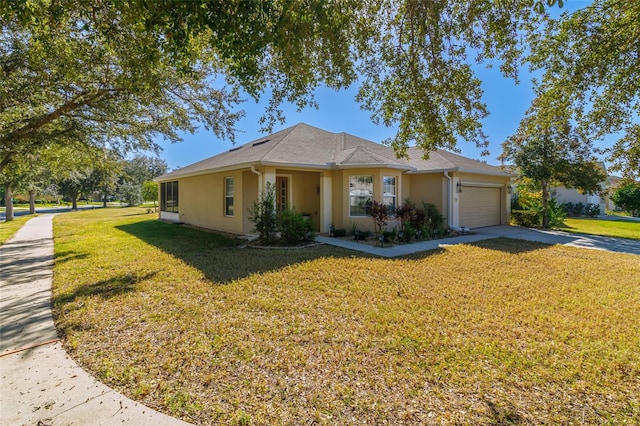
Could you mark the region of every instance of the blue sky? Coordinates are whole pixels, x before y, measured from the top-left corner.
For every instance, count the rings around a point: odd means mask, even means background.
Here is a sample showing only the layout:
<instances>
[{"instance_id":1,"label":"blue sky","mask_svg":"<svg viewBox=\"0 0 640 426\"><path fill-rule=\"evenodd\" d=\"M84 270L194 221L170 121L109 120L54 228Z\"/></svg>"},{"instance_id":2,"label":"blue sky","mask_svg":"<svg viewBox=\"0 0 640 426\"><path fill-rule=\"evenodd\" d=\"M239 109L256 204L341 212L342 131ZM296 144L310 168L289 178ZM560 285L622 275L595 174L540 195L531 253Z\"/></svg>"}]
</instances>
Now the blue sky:
<instances>
[{"instance_id":1,"label":"blue sky","mask_svg":"<svg viewBox=\"0 0 640 426\"><path fill-rule=\"evenodd\" d=\"M471 158L481 159L491 164L499 164L497 158L501 152L501 144L514 132L533 98L531 78L525 67L521 70L520 82L517 86L513 80L502 76L497 66L488 69L483 65L475 67L478 77L482 80L483 98L491 115L483 121L484 131L490 142L490 156L480 158L480 150L472 143L463 141L457 144L461 154ZM301 122L333 132L346 132L376 142L380 142L395 134L395 129L373 124L370 118L370 113L361 109L354 99L359 87L355 86L340 92L325 88L318 88L315 93L318 109L310 108L297 112L295 106L283 105L286 122L275 126L273 130L277 131ZM170 169L187 166L192 163L228 150L233 146L230 141L217 139L213 133L202 129L194 134L185 134L183 142L175 144L162 140L157 140L163 150L159 156L168 163ZM242 144L261 137L259 120L263 113L267 99L260 103L249 100L241 105L247 115L236 125L241 132L236 135L236 144ZM566 1L563 10L572 11L586 6L591 1Z\"/></svg>"}]
</instances>

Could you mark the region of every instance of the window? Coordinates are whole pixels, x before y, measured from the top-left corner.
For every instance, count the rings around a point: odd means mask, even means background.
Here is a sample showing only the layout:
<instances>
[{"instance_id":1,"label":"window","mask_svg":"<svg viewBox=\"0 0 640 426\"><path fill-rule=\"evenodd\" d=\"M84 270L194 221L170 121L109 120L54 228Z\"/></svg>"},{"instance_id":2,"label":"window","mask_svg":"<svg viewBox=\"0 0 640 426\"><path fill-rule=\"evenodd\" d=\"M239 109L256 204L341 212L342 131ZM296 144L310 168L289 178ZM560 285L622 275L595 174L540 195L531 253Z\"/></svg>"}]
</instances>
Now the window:
<instances>
[{"instance_id":1,"label":"window","mask_svg":"<svg viewBox=\"0 0 640 426\"><path fill-rule=\"evenodd\" d=\"M396 176L383 176L383 203L388 206L389 211L392 212L396 209Z\"/></svg>"},{"instance_id":2,"label":"window","mask_svg":"<svg viewBox=\"0 0 640 426\"><path fill-rule=\"evenodd\" d=\"M367 203L373 202L373 176L349 176L349 194L350 216L367 216L366 209Z\"/></svg>"},{"instance_id":3,"label":"window","mask_svg":"<svg viewBox=\"0 0 640 426\"><path fill-rule=\"evenodd\" d=\"M234 178L230 177L231 178L225 178L225 195L224 212L225 216L234 216Z\"/></svg>"},{"instance_id":4,"label":"window","mask_svg":"<svg viewBox=\"0 0 640 426\"><path fill-rule=\"evenodd\" d=\"M171 182L161 183L160 193L161 201L160 200L161 207L161 211L176 213L178 213L178 181Z\"/></svg>"}]
</instances>

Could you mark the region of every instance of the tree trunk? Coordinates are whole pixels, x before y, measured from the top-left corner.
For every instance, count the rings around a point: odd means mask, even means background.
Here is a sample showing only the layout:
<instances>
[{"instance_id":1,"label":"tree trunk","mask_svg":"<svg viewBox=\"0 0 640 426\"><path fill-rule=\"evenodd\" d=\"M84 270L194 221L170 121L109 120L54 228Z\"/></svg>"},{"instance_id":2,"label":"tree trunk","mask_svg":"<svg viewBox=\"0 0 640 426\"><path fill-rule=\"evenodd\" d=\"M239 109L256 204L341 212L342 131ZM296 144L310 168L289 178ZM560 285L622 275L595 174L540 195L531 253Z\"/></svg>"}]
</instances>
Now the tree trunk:
<instances>
[{"instance_id":1,"label":"tree trunk","mask_svg":"<svg viewBox=\"0 0 640 426\"><path fill-rule=\"evenodd\" d=\"M35 214L35 191L36 190L32 189L30 190L29 191L29 202L30 214Z\"/></svg>"},{"instance_id":2,"label":"tree trunk","mask_svg":"<svg viewBox=\"0 0 640 426\"><path fill-rule=\"evenodd\" d=\"M542 191L542 228L547 229L549 226L549 214L548 210L549 190L549 184L545 181L541 181Z\"/></svg>"},{"instance_id":3,"label":"tree trunk","mask_svg":"<svg viewBox=\"0 0 640 426\"><path fill-rule=\"evenodd\" d=\"M73 194L70 194L70 195L72 202L72 210L76 210L78 209L77 204L77 199L79 194L77 193Z\"/></svg>"},{"instance_id":4,"label":"tree trunk","mask_svg":"<svg viewBox=\"0 0 640 426\"><path fill-rule=\"evenodd\" d=\"M105 195L103 195L102 200L104 209L105 208L107 207L107 196Z\"/></svg>"},{"instance_id":5,"label":"tree trunk","mask_svg":"<svg viewBox=\"0 0 640 426\"><path fill-rule=\"evenodd\" d=\"M12 184L8 183L5 187L5 203L6 209L5 214L5 218L6 222L14 220L13 203L13 191Z\"/></svg>"}]
</instances>

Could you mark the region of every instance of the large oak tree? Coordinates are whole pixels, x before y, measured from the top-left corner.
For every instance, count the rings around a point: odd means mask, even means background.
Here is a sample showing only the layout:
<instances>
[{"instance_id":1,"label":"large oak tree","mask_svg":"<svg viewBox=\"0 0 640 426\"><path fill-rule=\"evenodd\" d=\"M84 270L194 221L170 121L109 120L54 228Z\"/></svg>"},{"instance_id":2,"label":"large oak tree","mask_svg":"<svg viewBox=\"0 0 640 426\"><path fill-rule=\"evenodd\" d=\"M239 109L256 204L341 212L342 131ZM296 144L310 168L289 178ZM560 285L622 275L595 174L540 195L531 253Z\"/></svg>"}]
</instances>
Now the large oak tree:
<instances>
[{"instance_id":1,"label":"large oak tree","mask_svg":"<svg viewBox=\"0 0 640 426\"><path fill-rule=\"evenodd\" d=\"M159 0L9 0L0 4L2 23L0 70L5 80L0 93L0 168L18 151L80 133L96 133L92 143L108 143L123 149L152 147L152 137L161 134L178 141L178 130L192 130L200 122L222 137L232 137L238 113L235 109L240 88L257 100L268 94L268 106L262 121L267 129L282 117L281 102L292 102L301 107L313 104L313 91L319 84L338 89L359 81L358 100L363 108L371 111L374 122L398 127L398 133L389 141L401 156L412 142L428 153L435 146L452 148L460 139L487 146L480 120L488 114L480 84L471 66L475 62L497 64L505 75L516 78L524 52L529 51L528 62L546 73L539 83L541 96L575 100L565 113L593 137L620 130L634 135L638 108L638 52L640 5L633 0L597 0L582 10L553 21L545 13L555 0L353 0L189 1ZM622 168L637 165L637 138L626 137L616 149Z\"/></svg>"}]
</instances>

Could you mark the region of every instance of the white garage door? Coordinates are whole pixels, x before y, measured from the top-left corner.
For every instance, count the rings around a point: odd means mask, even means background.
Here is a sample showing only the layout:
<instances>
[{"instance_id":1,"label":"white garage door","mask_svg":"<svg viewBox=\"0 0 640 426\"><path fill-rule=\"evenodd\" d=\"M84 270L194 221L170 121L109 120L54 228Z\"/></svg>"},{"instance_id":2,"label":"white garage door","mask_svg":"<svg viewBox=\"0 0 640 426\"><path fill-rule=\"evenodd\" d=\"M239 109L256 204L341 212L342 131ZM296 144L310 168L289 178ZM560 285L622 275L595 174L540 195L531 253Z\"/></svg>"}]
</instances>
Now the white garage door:
<instances>
[{"instance_id":1,"label":"white garage door","mask_svg":"<svg viewBox=\"0 0 640 426\"><path fill-rule=\"evenodd\" d=\"M465 227L474 228L497 225L501 224L501 188L496 187L463 186L462 191L459 195L460 197L460 226Z\"/></svg>"}]
</instances>

